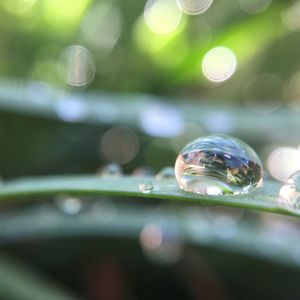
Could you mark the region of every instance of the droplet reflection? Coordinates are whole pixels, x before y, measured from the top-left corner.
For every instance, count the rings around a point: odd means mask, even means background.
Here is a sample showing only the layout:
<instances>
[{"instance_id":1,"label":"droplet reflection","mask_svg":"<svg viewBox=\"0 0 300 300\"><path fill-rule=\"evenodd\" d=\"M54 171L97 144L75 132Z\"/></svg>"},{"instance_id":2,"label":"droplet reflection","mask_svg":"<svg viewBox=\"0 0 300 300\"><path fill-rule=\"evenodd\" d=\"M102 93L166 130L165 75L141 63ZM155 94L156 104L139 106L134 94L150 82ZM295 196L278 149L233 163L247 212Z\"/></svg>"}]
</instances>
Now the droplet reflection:
<instances>
[{"instance_id":1,"label":"droplet reflection","mask_svg":"<svg viewBox=\"0 0 300 300\"><path fill-rule=\"evenodd\" d=\"M143 193L150 193L154 188L153 183L150 181L142 181L139 185L139 191Z\"/></svg>"},{"instance_id":2,"label":"droplet reflection","mask_svg":"<svg viewBox=\"0 0 300 300\"><path fill-rule=\"evenodd\" d=\"M221 194L235 194L246 193L253 189L262 185L262 165L256 153L246 144L240 140L226 135L218 134L196 139L184 147L176 159L175 170L176 178L179 185L183 190L195 193L202 194L216 195Z\"/></svg>"}]
</instances>

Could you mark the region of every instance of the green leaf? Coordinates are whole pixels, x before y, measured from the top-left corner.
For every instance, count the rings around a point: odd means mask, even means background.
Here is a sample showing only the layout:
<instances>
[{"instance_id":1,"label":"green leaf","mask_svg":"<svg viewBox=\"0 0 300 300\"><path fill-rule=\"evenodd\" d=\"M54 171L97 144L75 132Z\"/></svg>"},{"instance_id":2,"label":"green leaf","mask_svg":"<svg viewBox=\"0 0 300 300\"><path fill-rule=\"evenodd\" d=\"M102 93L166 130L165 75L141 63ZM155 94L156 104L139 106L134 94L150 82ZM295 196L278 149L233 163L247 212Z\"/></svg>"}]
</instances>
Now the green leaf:
<instances>
[{"instance_id":1,"label":"green leaf","mask_svg":"<svg viewBox=\"0 0 300 300\"><path fill-rule=\"evenodd\" d=\"M168 200L172 202L184 204L196 204L210 206L218 205L223 206L242 208L300 217L300 211L280 205L277 200L280 187L280 183L274 181L268 180L264 183L264 187L243 195L218 196L202 195L185 192L180 190L175 179L170 179L158 180L153 177L148 177L142 178L138 177L124 176L115 178L111 177L89 176L53 176L55 177L32 178L14 180L3 184L0 191L0 200L4 201L10 199L26 199L37 196L52 196L58 194L81 195L107 195L121 198L125 196L140 198L141 202L145 203L152 199ZM149 193L144 193L139 190L139 184L143 181L151 181L154 187Z\"/></svg>"}]
</instances>

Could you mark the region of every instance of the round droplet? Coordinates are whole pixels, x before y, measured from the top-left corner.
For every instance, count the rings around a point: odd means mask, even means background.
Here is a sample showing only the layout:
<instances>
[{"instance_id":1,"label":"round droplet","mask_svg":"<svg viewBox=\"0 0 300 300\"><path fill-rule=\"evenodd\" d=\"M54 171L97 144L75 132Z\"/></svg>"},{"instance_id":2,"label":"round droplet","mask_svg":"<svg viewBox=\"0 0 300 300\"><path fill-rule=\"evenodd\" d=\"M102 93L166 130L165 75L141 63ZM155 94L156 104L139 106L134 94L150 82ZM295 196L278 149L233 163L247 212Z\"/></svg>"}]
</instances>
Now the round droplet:
<instances>
[{"instance_id":1,"label":"round droplet","mask_svg":"<svg viewBox=\"0 0 300 300\"><path fill-rule=\"evenodd\" d=\"M173 167L167 167L163 168L158 174L157 172L156 179L160 180L165 179L171 179L175 178L175 171Z\"/></svg>"},{"instance_id":2,"label":"round droplet","mask_svg":"<svg viewBox=\"0 0 300 300\"><path fill-rule=\"evenodd\" d=\"M299 209L300 205L300 171L298 171L294 174L293 174L281 188L279 192L278 202L282 205L291 208Z\"/></svg>"},{"instance_id":3,"label":"round droplet","mask_svg":"<svg viewBox=\"0 0 300 300\"><path fill-rule=\"evenodd\" d=\"M67 215L75 215L79 213L81 211L82 207L82 203L80 199L76 197L72 197L67 195L57 195L54 200L56 205L60 211Z\"/></svg>"},{"instance_id":4,"label":"round droplet","mask_svg":"<svg viewBox=\"0 0 300 300\"><path fill-rule=\"evenodd\" d=\"M246 193L253 189L262 185L262 178L263 172L260 160L254 150L244 142L236 138L221 134L216 134L194 140L183 148L177 158L175 166L175 173L177 181L181 189L194 193L214 195L223 194L235 194Z\"/></svg>"},{"instance_id":5,"label":"round droplet","mask_svg":"<svg viewBox=\"0 0 300 300\"><path fill-rule=\"evenodd\" d=\"M101 168L97 171L98 174L102 176L117 177L122 176L123 172L122 173L122 168L117 164L112 163L103 167L99 167Z\"/></svg>"},{"instance_id":6,"label":"round droplet","mask_svg":"<svg viewBox=\"0 0 300 300\"><path fill-rule=\"evenodd\" d=\"M139 191L143 193L150 193L153 189L154 187L151 181L144 181L140 183L139 186Z\"/></svg>"}]
</instances>

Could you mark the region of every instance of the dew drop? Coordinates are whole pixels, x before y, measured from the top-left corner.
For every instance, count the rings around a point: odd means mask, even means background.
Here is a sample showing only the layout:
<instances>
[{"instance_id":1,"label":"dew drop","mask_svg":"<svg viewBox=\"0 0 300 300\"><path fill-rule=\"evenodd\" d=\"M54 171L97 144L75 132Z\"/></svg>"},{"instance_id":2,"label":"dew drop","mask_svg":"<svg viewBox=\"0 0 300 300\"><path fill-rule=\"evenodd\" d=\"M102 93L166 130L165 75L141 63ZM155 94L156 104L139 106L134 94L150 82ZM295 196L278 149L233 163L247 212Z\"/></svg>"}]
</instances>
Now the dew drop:
<instances>
[{"instance_id":1,"label":"dew drop","mask_svg":"<svg viewBox=\"0 0 300 300\"><path fill-rule=\"evenodd\" d=\"M101 166L97 172L97 174L98 174L102 176L109 177L118 177L122 176L123 172L122 173L122 169L118 164L112 163L102 167Z\"/></svg>"},{"instance_id":2,"label":"dew drop","mask_svg":"<svg viewBox=\"0 0 300 300\"><path fill-rule=\"evenodd\" d=\"M173 167L166 167L164 168L156 174L156 179L160 180L165 179L171 179L175 178L175 171Z\"/></svg>"},{"instance_id":3,"label":"dew drop","mask_svg":"<svg viewBox=\"0 0 300 300\"><path fill-rule=\"evenodd\" d=\"M82 207L82 203L80 199L76 197L72 197L67 195L59 195L54 198L54 200L55 204L60 211L67 215L75 215L79 213L81 211Z\"/></svg>"},{"instance_id":4,"label":"dew drop","mask_svg":"<svg viewBox=\"0 0 300 300\"><path fill-rule=\"evenodd\" d=\"M142 181L139 185L139 191L143 193L150 193L153 189L154 187L152 182L150 181Z\"/></svg>"},{"instance_id":5,"label":"dew drop","mask_svg":"<svg viewBox=\"0 0 300 300\"><path fill-rule=\"evenodd\" d=\"M254 150L244 142L236 138L226 135L218 134L208 136L199 138L193 141L184 147L177 158L175 166L175 173L177 181L181 189L190 192L201 194L219 195L220 194L236 194L247 193L252 189L261 186L263 173L261 162Z\"/></svg>"},{"instance_id":6,"label":"dew drop","mask_svg":"<svg viewBox=\"0 0 300 300\"><path fill-rule=\"evenodd\" d=\"M290 176L286 183L281 188L279 192L278 202L282 205L287 207L290 208L299 209L300 207L300 171L298 171L291 176Z\"/></svg>"}]
</instances>

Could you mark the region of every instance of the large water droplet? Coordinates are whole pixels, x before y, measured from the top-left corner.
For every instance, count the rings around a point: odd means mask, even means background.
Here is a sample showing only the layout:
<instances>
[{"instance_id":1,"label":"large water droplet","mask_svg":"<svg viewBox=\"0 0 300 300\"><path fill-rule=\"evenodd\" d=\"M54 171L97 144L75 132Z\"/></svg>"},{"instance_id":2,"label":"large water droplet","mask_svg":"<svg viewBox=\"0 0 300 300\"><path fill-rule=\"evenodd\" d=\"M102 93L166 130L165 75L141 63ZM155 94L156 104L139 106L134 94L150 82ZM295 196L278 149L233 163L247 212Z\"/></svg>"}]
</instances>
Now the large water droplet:
<instances>
[{"instance_id":1,"label":"large water droplet","mask_svg":"<svg viewBox=\"0 0 300 300\"><path fill-rule=\"evenodd\" d=\"M143 193L150 193L153 189L154 187L152 182L150 181L142 181L139 185L139 191Z\"/></svg>"},{"instance_id":2,"label":"large water droplet","mask_svg":"<svg viewBox=\"0 0 300 300\"><path fill-rule=\"evenodd\" d=\"M183 190L200 194L208 194L212 195L225 194L235 194L246 193L253 188L262 186L262 178L263 172L260 160L254 150L245 143L238 139L233 137L221 134L217 134L201 138L196 139L184 147L177 158L175 166L175 174L179 185Z\"/></svg>"}]
</instances>

